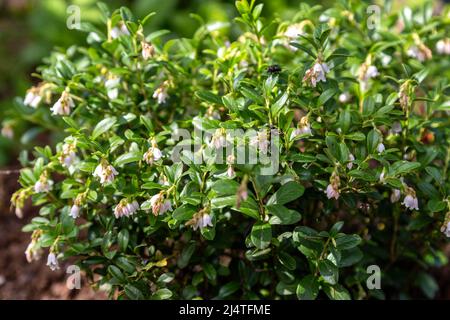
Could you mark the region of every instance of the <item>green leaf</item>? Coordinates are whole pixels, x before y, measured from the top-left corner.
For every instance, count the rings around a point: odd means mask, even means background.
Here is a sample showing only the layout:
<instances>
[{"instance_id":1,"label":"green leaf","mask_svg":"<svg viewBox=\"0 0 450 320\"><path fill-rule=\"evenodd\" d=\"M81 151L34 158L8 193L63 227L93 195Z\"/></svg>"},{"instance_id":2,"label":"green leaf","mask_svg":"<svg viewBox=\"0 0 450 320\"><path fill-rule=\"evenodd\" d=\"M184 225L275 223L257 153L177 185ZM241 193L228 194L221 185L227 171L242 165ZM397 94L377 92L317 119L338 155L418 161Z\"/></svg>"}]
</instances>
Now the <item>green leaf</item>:
<instances>
[{"instance_id":1,"label":"green leaf","mask_svg":"<svg viewBox=\"0 0 450 320\"><path fill-rule=\"evenodd\" d=\"M220 97L212 92L210 91L203 90L195 92L195 95L202 100L215 104L219 105L223 105L221 97Z\"/></svg>"},{"instance_id":2,"label":"green leaf","mask_svg":"<svg viewBox=\"0 0 450 320\"><path fill-rule=\"evenodd\" d=\"M377 130L372 130L368 133L367 138L367 149L370 154L376 153L375 152L376 150L378 145L381 141L381 137Z\"/></svg>"},{"instance_id":3,"label":"green leaf","mask_svg":"<svg viewBox=\"0 0 450 320\"><path fill-rule=\"evenodd\" d=\"M140 118L140 123L144 125L146 127L149 132L153 132L154 128L153 129L153 124L151 120L151 119L144 115L141 115Z\"/></svg>"},{"instance_id":4,"label":"green leaf","mask_svg":"<svg viewBox=\"0 0 450 320\"><path fill-rule=\"evenodd\" d=\"M224 298L228 297L239 290L240 289L240 285L238 282L234 281L226 284L220 288L218 296L223 299Z\"/></svg>"},{"instance_id":5,"label":"green leaf","mask_svg":"<svg viewBox=\"0 0 450 320\"><path fill-rule=\"evenodd\" d=\"M317 101L317 106L321 106L323 105L337 93L336 89L332 88L325 90L319 97Z\"/></svg>"},{"instance_id":6,"label":"green leaf","mask_svg":"<svg viewBox=\"0 0 450 320\"><path fill-rule=\"evenodd\" d=\"M211 281L215 281L217 277L217 273L213 265L209 263L205 263L203 266L203 270L207 278Z\"/></svg>"},{"instance_id":7,"label":"green leaf","mask_svg":"<svg viewBox=\"0 0 450 320\"><path fill-rule=\"evenodd\" d=\"M174 210L172 214L173 219L177 220L178 221L183 221L190 220L196 211L197 210L193 207L189 205L183 205Z\"/></svg>"},{"instance_id":8,"label":"green leaf","mask_svg":"<svg viewBox=\"0 0 450 320\"><path fill-rule=\"evenodd\" d=\"M108 7L105 3L101 2L97 2L97 6L98 6L102 15L103 21L106 22L110 15L111 15Z\"/></svg>"},{"instance_id":9,"label":"green leaf","mask_svg":"<svg viewBox=\"0 0 450 320\"><path fill-rule=\"evenodd\" d=\"M351 297L349 293L344 287L339 284L337 284L333 286L324 286L323 289L324 291L330 299L335 300L351 300Z\"/></svg>"},{"instance_id":10,"label":"green leaf","mask_svg":"<svg viewBox=\"0 0 450 320\"><path fill-rule=\"evenodd\" d=\"M338 281L339 275L339 271L336 265L335 265L329 260L323 260L319 261L319 269L320 273L324 280L326 282L333 285L337 283Z\"/></svg>"},{"instance_id":11,"label":"green leaf","mask_svg":"<svg viewBox=\"0 0 450 320\"><path fill-rule=\"evenodd\" d=\"M285 267L289 270L295 270L296 268L296 261L292 256L285 252L279 252L278 257L279 262Z\"/></svg>"},{"instance_id":12,"label":"green leaf","mask_svg":"<svg viewBox=\"0 0 450 320\"><path fill-rule=\"evenodd\" d=\"M357 141L362 141L366 139L365 135L363 133L359 132L354 132L356 133L352 133L345 135L345 138L350 140Z\"/></svg>"},{"instance_id":13,"label":"green leaf","mask_svg":"<svg viewBox=\"0 0 450 320\"><path fill-rule=\"evenodd\" d=\"M361 243L361 238L357 235L356 234L350 235L346 235L340 234L342 235L338 235L335 239L336 245L337 250L351 249L357 246Z\"/></svg>"},{"instance_id":14,"label":"green leaf","mask_svg":"<svg viewBox=\"0 0 450 320\"><path fill-rule=\"evenodd\" d=\"M136 287L130 284L127 284L124 289L125 291L125 293L130 299L135 300L143 300L144 298L144 296L142 292Z\"/></svg>"},{"instance_id":15,"label":"green leaf","mask_svg":"<svg viewBox=\"0 0 450 320\"><path fill-rule=\"evenodd\" d=\"M296 283L292 283L292 284L280 281L277 285L276 288L276 292L280 295L292 295L296 293L297 285Z\"/></svg>"},{"instance_id":16,"label":"green leaf","mask_svg":"<svg viewBox=\"0 0 450 320\"><path fill-rule=\"evenodd\" d=\"M128 247L129 237L129 233L127 229L122 229L118 234L118 243L120 248L122 252L126 251L127 245Z\"/></svg>"},{"instance_id":17,"label":"green leaf","mask_svg":"<svg viewBox=\"0 0 450 320\"><path fill-rule=\"evenodd\" d=\"M142 26L146 26L145 25L150 18L155 15L157 14L155 12L151 12L145 16L140 22Z\"/></svg>"},{"instance_id":18,"label":"green leaf","mask_svg":"<svg viewBox=\"0 0 450 320\"><path fill-rule=\"evenodd\" d=\"M363 254L361 250L359 248L355 247L355 248L348 250L339 250L341 257L338 263L338 267L343 268L343 267L347 267L355 264L359 262L363 258Z\"/></svg>"},{"instance_id":19,"label":"green leaf","mask_svg":"<svg viewBox=\"0 0 450 320\"><path fill-rule=\"evenodd\" d=\"M108 268L108 273L114 278L121 283L125 282L126 280L125 276L124 275L121 270L117 267L113 265L110 265Z\"/></svg>"},{"instance_id":20,"label":"green leaf","mask_svg":"<svg viewBox=\"0 0 450 320\"><path fill-rule=\"evenodd\" d=\"M431 212L439 212L445 210L447 206L447 204L446 202L434 199L432 199L427 203L427 207L430 211Z\"/></svg>"},{"instance_id":21,"label":"green leaf","mask_svg":"<svg viewBox=\"0 0 450 320\"><path fill-rule=\"evenodd\" d=\"M288 92L286 92L272 105L271 110L273 117L277 117L279 113L285 105L288 100L289 95Z\"/></svg>"},{"instance_id":22,"label":"green leaf","mask_svg":"<svg viewBox=\"0 0 450 320\"><path fill-rule=\"evenodd\" d=\"M181 269L185 268L188 265L193 253L194 253L196 246L194 242L188 244L183 250L177 262L178 267Z\"/></svg>"},{"instance_id":23,"label":"green leaf","mask_svg":"<svg viewBox=\"0 0 450 320\"><path fill-rule=\"evenodd\" d=\"M124 256L122 256L115 259L115 262L117 265L119 267L127 273L130 274L134 273L136 271L136 267L131 261L131 260Z\"/></svg>"},{"instance_id":24,"label":"green leaf","mask_svg":"<svg viewBox=\"0 0 450 320\"><path fill-rule=\"evenodd\" d=\"M269 223L272 225L285 225L294 224L298 222L301 218L301 214L294 210L289 209L281 205L267 205L267 210L274 215L270 218Z\"/></svg>"},{"instance_id":25,"label":"green leaf","mask_svg":"<svg viewBox=\"0 0 450 320\"><path fill-rule=\"evenodd\" d=\"M371 96L370 96L363 100L363 116L368 117L366 116L372 115L375 109L375 101L373 97Z\"/></svg>"},{"instance_id":26,"label":"green leaf","mask_svg":"<svg viewBox=\"0 0 450 320\"><path fill-rule=\"evenodd\" d=\"M122 166L129 163L136 162L140 161L142 158L142 153L138 151L132 151L134 152L129 152L122 155L117 158L114 163L117 166Z\"/></svg>"},{"instance_id":27,"label":"green leaf","mask_svg":"<svg viewBox=\"0 0 450 320\"><path fill-rule=\"evenodd\" d=\"M152 295L151 299L154 300L166 300L171 298L173 294L170 290L166 288L163 288L158 290Z\"/></svg>"},{"instance_id":28,"label":"green leaf","mask_svg":"<svg viewBox=\"0 0 450 320\"><path fill-rule=\"evenodd\" d=\"M230 206L234 206L236 203L236 196L234 195L230 196L217 198L212 199L211 202L211 208L214 209L219 209Z\"/></svg>"},{"instance_id":29,"label":"green leaf","mask_svg":"<svg viewBox=\"0 0 450 320\"><path fill-rule=\"evenodd\" d=\"M270 224L258 222L252 227L251 236L251 240L254 245L259 249L264 249L266 248L270 245L272 237L272 232Z\"/></svg>"},{"instance_id":30,"label":"green leaf","mask_svg":"<svg viewBox=\"0 0 450 320\"><path fill-rule=\"evenodd\" d=\"M117 118L115 117L108 117L99 122L94 129L92 134L91 136L93 140L97 139L99 136L106 132L117 122Z\"/></svg>"},{"instance_id":31,"label":"green leaf","mask_svg":"<svg viewBox=\"0 0 450 320\"><path fill-rule=\"evenodd\" d=\"M175 277L176 276L172 273L164 273L158 278L157 282L160 283L170 283Z\"/></svg>"},{"instance_id":32,"label":"green leaf","mask_svg":"<svg viewBox=\"0 0 450 320\"><path fill-rule=\"evenodd\" d=\"M296 295L297 293L297 298L300 300L315 300L319 292L319 284L318 280L315 276L311 275L307 275L300 280L297 286Z\"/></svg>"},{"instance_id":33,"label":"green leaf","mask_svg":"<svg viewBox=\"0 0 450 320\"><path fill-rule=\"evenodd\" d=\"M123 21L134 21L134 17L131 11L126 7L121 7L119 10Z\"/></svg>"},{"instance_id":34,"label":"green leaf","mask_svg":"<svg viewBox=\"0 0 450 320\"><path fill-rule=\"evenodd\" d=\"M297 42L290 42L289 44L292 46L297 48L303 51L307 54L314 59L318 58L316 56L310 49L303 45Z\"/></svg>"},{"instance_id":35,"label":"green leaf","mask_svg":"<svg viewBox=\"0 0 450 320\"><path fill-rule=\"evenodd\" d=\"M273 204L277 204L282 205L290 202L298 198L303 195L304 191L305 190L303 186L297 182L291 181L290 181L281 186L276 192L272 195L267 203L269 205Z\"/></svg>"},{"instance_id":36,"label":"green leaf","mask_svg":"<svg viewBox=\"0 0 450 320\"><path fill-rule=\"evenodd\" d=\"M219 196L234 195L236 194L239 187L239 183L233 180L224 179L222 180L218 180L212 185L211 189L216 192Z\"/></svg>"},{"instance_id":37,"label":"green leaf","mask_svg":"<svg viewBox=\"0 0 450 320\"><path fill-rule=\"evenodd\" d=\"M342 228L344 224L344 222L343 221L339 221L335 223L330 230L330 232L329 232L332 237L334 237Z\"/></svg>"},{"instance_id":38,"label":"green leaf","mask_svg":"<svg viewBox=\"0 0 450 320\"><path fill-rule=\"evenodd\" d=\"M398 161L391 165L389 172L392 176L398 175L405 174L410 172L421 167L421 164L418 162L411 162L400 160L402 161Z\"/></svg>"},{"instance_id":39,"label":"green leaf","mask_svg":"<svg viewBox=\"0 0 450 320\"><path fill-rule=\"evenodd\" d=\"M240 89L241 93L246 97L249 99L253 100L255 103L262 104L264 103L264 100L261 94L260 94L253 89L249 87L245 86L242 86Z\"/></svg>"},{"instance_id":40,"label":"green leaf","mask_svg":"<svg viewBox=\"0 0 450 320\"><path fill-rule=\"evenodd\" d=\"M424 272L420 272L416 277L415 284L421 289L425 296L429 299L433 299L438 291L439 291L439 286L434 278L429 274Z\"/></svg>"}]
</instances>

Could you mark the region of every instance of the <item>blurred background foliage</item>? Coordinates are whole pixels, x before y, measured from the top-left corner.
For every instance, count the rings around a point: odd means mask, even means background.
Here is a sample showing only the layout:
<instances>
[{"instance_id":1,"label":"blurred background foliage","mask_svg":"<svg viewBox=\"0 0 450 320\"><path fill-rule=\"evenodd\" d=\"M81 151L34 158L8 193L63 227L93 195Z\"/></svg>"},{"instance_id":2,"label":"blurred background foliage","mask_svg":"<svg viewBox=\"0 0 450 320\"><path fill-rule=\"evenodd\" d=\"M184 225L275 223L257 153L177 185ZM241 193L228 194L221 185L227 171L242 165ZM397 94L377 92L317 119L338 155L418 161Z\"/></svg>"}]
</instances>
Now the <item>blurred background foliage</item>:
<instances>
[{"instance_id":1,"label":"blurred background foliage","mask_svg":"<svg viewBox=\"0 0 450 320\"><path fill-rule=\"evenodd\" d=\"M79 7L81 11L81 22L99 23L101 18L95 0L0 0L0 124L11 123L14 129L15 137L11 140L0 135L0 167L13 163L17 158L19 149L29 148L49 138L48 134L39 136L42 129L34 128L25 111L17 107L13 102L13 98L17 96L23 97L26 91L32 84L38 82L31 75L35 69L50 52L55 47L66 48L72 45L83 44L86 37L85 33L75 30L69 30L65 24L69 15L68 8L71 4ZM236 16L234 0L110 0L105 1L111 9L124 5L130 8L139 19L150 12L157 13L146 26L148 34L151 30L166 29L171 30L175 36L190 37L199 26L199 22L190 13L194 13L206 22L219 21L228 22ZM306 2L310 4L320 4L326 7L334 1L327 0L316 1L284 0L257 0L265 4L262 15L270 19L274 18L291 19L297 12L301 2ZM398 9L406 5L413 6L420 4L424 0L409 0L405 1L393 1L393 9ZM231 38L234 30L230 30Z\"/></svg>"}]
</instances>

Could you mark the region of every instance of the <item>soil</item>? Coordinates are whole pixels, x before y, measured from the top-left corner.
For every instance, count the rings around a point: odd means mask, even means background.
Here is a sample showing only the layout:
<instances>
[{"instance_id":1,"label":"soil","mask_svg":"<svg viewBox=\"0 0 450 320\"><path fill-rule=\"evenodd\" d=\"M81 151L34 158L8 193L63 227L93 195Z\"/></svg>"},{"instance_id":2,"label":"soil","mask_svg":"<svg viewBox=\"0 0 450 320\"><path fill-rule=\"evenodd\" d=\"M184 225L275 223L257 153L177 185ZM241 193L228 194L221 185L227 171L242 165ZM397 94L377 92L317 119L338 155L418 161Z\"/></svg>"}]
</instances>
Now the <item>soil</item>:
<instances>
[{"instance_id":1,"label":"soil","mask_svg":"<svg viewBox=\"0 0 450 320\"><path fill-rule=\"evenodd\" d=\"M81 278L81 289L76 289L70 290L66 285L66 281L70 275L65 273L66 267L69 263L60 262L60 269L52 272L46 265L45 254L41 260L28 263L25 257L24 252L30 240L30 235L21 231L22 227L31 220L35 213L31 210L24 209L24 217L20 220L10 209L10 204L9 200L13 191L18 188L17 179L17 173L5 174L0 174L0 299L41 299L45 300L50 299L85 299L90 300L107 299L106 293L99 291L94 291L89 285L84 277Z\"/></svg>"}]
</instances>

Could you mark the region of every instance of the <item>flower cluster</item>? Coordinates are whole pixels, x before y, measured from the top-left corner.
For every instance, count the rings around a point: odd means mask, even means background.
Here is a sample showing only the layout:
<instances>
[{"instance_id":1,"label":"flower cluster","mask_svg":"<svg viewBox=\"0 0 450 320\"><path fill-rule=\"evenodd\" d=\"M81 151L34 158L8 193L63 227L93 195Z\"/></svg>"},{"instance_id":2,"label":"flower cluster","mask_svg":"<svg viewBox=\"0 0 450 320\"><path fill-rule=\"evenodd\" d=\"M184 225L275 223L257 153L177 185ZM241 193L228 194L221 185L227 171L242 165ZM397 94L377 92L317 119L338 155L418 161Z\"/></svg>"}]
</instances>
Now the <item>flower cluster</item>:
<instances>
[{"instance_id":1,"label":"flower cluster","mask_svg":"<svg viewBox=\"0 0 450 320\"><path fill-rule=\"evenodd\" d=\"M100 178L99 179L101 184L106 184L114 182L115 176L119 174L118 173L114 167L105 161L101 161L101 162L95 169L92 176Z\"/></svg>"},{"instance_id":2,"label":"flower cluster","mask_svg":"<svg viewBox=\"0 0 450 320\"><path fill-rule=\"evenodd\" d=\"M330 70L328 66L325 62L318 61L314 63L314 64L311 68L307 70L303 79L303 82L309 83L314 87L316 87L317 83L321 81L326 83L326 74L331 71Z\"/></svg>"},{"instance_id":3,"label":"flower cluster","mask_svg":"<svg viewBox=\"0 0 450 320\"><path fill-rule=\"evenodd\" d=\"M114 209L114 215L117 219L124 216L128 217L132 215L137 211L138 211L140 207L137 201L134 201L130 202L126 199L122 199L119 203Z\"/></svg>"},{"instance_id":4,"label":"flower cluster","mask_svg":"<svg viewBox=\"0 0 450 320\"><path fill-rule=\"evenodd\" d=\"M172 210L171 201L165 197L165 192L161 192L151 197L150 201L152 213L156 216L161 215L167 212Z\"/></svg>"}]
</instances>

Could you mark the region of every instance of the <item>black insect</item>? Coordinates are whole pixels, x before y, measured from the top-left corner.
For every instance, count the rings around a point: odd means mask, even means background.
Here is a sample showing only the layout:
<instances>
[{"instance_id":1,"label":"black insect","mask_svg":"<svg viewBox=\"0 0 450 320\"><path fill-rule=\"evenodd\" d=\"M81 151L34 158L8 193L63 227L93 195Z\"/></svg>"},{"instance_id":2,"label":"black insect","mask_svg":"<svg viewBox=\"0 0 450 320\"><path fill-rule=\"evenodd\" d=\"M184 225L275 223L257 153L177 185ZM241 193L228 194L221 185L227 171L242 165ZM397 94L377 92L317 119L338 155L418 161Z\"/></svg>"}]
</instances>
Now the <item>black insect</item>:
<instances>
[{"instance_id":1,"label":"black insect","mask_svg":"<svg viewBox=\"0 0 450 320\"><path fill-rule=\"evenodd\" d=\"M280 73L282 69L281 68L280 66L275 64L276 65L272 65L267 68L267 72L271 74L275 74Z\"/></svg>"}]
</instances>

